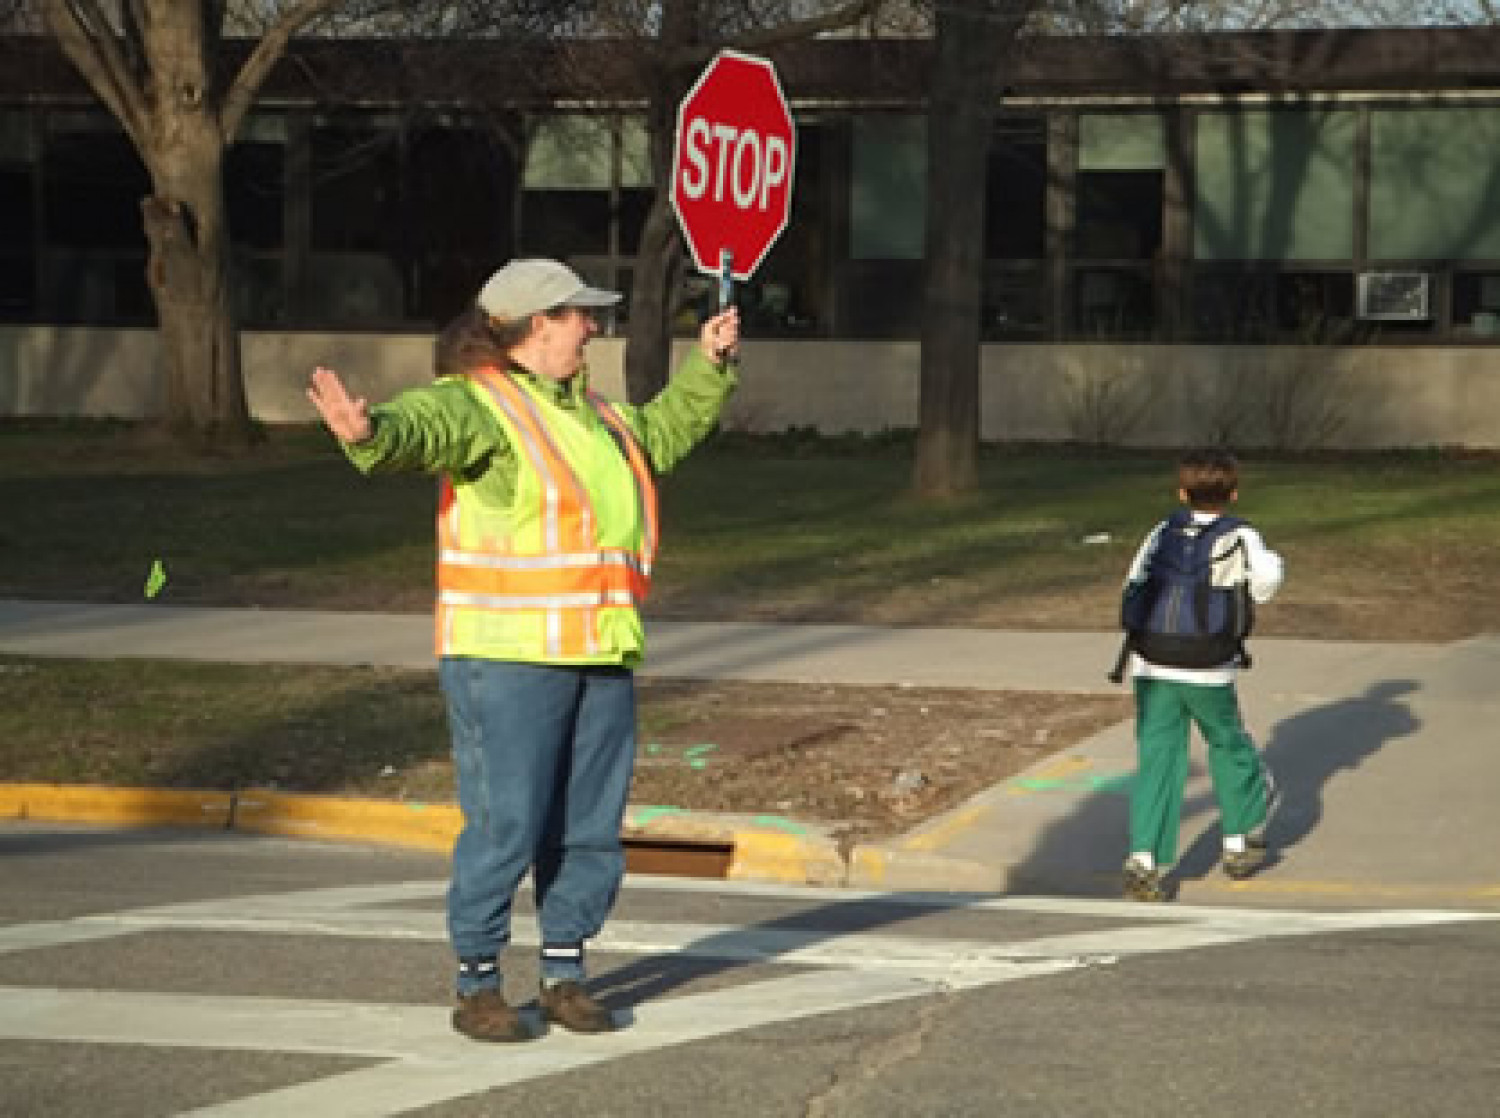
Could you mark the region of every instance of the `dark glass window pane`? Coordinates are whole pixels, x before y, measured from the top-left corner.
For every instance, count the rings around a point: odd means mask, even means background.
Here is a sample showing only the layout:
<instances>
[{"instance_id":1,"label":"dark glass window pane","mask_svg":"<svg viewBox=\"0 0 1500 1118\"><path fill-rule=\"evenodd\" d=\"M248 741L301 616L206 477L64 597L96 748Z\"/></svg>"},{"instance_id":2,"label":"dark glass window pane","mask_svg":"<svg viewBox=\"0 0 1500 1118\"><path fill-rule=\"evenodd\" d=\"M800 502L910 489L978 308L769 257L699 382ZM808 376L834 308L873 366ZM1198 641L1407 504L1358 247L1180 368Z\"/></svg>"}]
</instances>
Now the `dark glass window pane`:
<instances>
[{"instance_id":1,"label":"dark glass window pane","mask_svg":"<svg viewBox=\"0 0 1500 1118\"><path fill-rule=\"evenodd\" d=\"M1045 330L1044 289L1041 263L999 267L991 266L985 280L983 319L983 335L986 340L1012 340L1041 338Z\"/></svg>"},{"instance_id":2,"label":"dark glass window pane","mask_svg":"<svg viewBox=\"0 0 1500 1118\"><path fill-rule=\"evenodd\" d=\"M33 317L36 311L35 262L31 253L0 252L0 321L26 321Z\"/></svg>"},{"instance_id":3,"label":"dark glass window pane","mask_svg":"<svg viewBox=\"0 0 1500 1118\"><path fill-rule=\"evenodd\" d=\"M1073 272L1073 319L1076 336L1087 339L1124 339L1150 337L1154 326L1154 293L1150 268L1080 268Z\"/></svg>"},{"instance_id":4,"label":"dark glass window pane","mask_svg":"<svg viewBox=\"0 0 1500 1118\"><path fill-rule=\"evenodd\" d=\"M1356 341L1373 336L1368 325L1359 323L1354 317L1354 278L1352 272L1269 272L1250 270L1202 269L1194 279L1194 321L1197 334L1202 340L1317 344Z\"/></svg>"},{"instance_id":5,"label":"dark glass window pane","mask_svg":"<svg viewBox=\"0 0 1500 1118\"><path fill-rule=\"evenodd\" d=\"M29 166L0 165L0 249L11 250L32 249L34 214L32 195L32 174Z\"/></svg>"},{"instance_id":6,"label":"dark glass window pane","mask_svg":"<svg viewBox=\"0 0 1500 1118\"><path fill-rule=\"evenodd\" d=\"M141 201L150 191L149 179L129 140L122 134L100 131L54 133L45 139L43 166L45 236L49 244L79 248L144 248L145 238L142 224Z\"/></svg>"},{"instance_id":7,"label":"dark glass window pane","mask_svg":"<svg viewBox=\"0 0 1500 1118\"><path fill-rule=\"evenodd\" d=\"M627 256L633 256L638 253L645 221L653 202L654 192L650 190L634 188L622 191L619 215L620 226L619 230L620 248L621 253Z\"/></svg>"},{"instance_id":8,"label":"dark glass window pane","mask_svg":"<svg viewBox=\"0 0 1500 1118\"><path fill-rule=\"evenodd\" d=\"M414 131L409 136L407 158L408 188L407 217L420 232L414 241L430 251L489 253L499 258L509 241L513 203L513 161L498 140L476 130L435 128Z\"/></svg>"},{"instance_id":9,"label":"dark glass window pane","mask_svg":"<svg viewBox=\"0 0 1500 1118\"><path fill-rule=\"evenodd\" d=\"M402 236L398 139L396 132L342 125L316 128L312 134L313 167L312 246L317 251L354 252L389 252L399 245Z\"/></svg>"},{"instance_id":10,"label":"dark glass window pane","mask_svg":"<svg viewBox=\"0 0 1500 1118\"><path fill-rule=\"evenodd\" d=\"M412 282L409 309L412 316L440 328L469 305L489 274L512 254L514 210L514 162L504 145L492 134L474 129L433 127L414 130L408 138L406 213L412 262Z\"/></svg>"},{"instance_id":11,"label":"dark glass window pane","mask_svg":"<svg viewBox=\"0 0 1500 1118\"><path fill-rule=\"evenodd\" d=\"M241 251L236 253L233 267L237 310L241 324L248 327L267 327L285 323L287 316L280 257L273 254L255 255Z\"/></svg>"},{"instance_id":12,"label":"dark glass window pane","mask_svg":"<svg viewBox=\"0 0 1500 1118\"><path fill-rule=\"evenodd\" d=\"M922 261L862 261L845 264L838 285L841 307L842 335L854 338L916 338L920 332L924 265Z\"/></svg>"},{"instance_id":13,"label":"dark glass window pane","mask_svg":"<svg viewBox=\"0 0 1500 1118\"><path fill-rule=\"evenodd\" d=\"M1077 190L1076 258L1082 259L1107 260L1154 259L1160 247L1162 230L1162 174L1158 171L1079 172Z\"/></svg>"},{"instance_id":14,"label":"dark glass window pane","mask_svg":"<svg viewBox=\"0 0 1500 1118\"><path fill-rule=\"evenodd\" d=\"M145 252L53 250L49 252L46 276L48 317L56 322L101 325L145 325L154 321L155 311L145 280Z\"/></svg>"},{"instance_id":15,"label":"dark glass window pane","mask_svg":"<svg viewBox=\"0 0 1500 1118\"><path fill-rule=\"evenodd\" d=\"M1493 338L1500 337L1500 271L1484 272L1458 272L1453 277L1453 325L1460 332L1476 337Z\"/></svg>"},{"instance_id":16,"label":"dark glass window pane","mask_svg":"<svg viewBox=\"0 0 1500 1118\"><path fill-rule=\"evenodd\" d=\"M257 249L274 250L280 247L283 239L284 149L281 144L259 143L240 143L227 153L225 168L225 193L229 225L234 241Z\"/></svg>"},{"instance_id":17,"label":"dark glass window pane","mask_svg":"<svg viewBox=\"0 0 1500 1118\"><path fill-rule=\"evenodd\" d=\"M1045 208L1047 169L1044 124L1041 118L1006 118L997 124L988 159L985 235L987 259L1021 259L1040 260L1044 255Z\"/></svg>"},{"instance_id":18,"label":"dark glass window pane","mask_svg":"<svg viewBox=\"0 0 1500 1118\"><path fill-rule=\"evenodd\" d=\"M578 255L600 255L608 252L609 196L606 191L586 190L527 191L524 196L521 226L521 248L524 253L560 258Z\"/></svg>"}]
</instances>

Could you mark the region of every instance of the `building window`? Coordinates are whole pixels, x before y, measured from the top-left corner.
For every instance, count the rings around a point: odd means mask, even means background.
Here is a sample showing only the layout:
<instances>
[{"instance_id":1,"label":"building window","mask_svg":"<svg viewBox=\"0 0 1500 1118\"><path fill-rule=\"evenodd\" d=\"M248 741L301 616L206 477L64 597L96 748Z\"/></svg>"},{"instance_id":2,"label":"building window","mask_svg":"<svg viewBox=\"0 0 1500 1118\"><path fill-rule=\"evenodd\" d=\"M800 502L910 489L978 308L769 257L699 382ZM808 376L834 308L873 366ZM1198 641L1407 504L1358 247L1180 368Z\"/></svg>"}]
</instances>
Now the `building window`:
<instances>
[{"instance_id":1,"label":"building window","mask_svg":"<svg viewBox=\"0 0 1500 1118\"><path fill-rule=\"evenodd\" d=\"M227 152L225 167L225 193L227 217L234 244L233 264L237 307L240 323L254 328L283 324L288 316L282 274L282 251L285 238L285 127L282 117L260 114L249 119L242 139Z\"/></svg>"},{"instance_id":2,"label":"building window","mask_svg":"<svg viewBox=\"0 0 1500 1118\"><path fill-rule=\"evenodd\" d=\"M26 321L34 317L37 311L35 202L34 197L35 157L31 136L29 113L22 111L0 110L0 321Z\"/></svg>"},{"instance_id":3,"label":"building window","mask_svg":"<svg viewBox=\"0 0 1500 1118\"><path fill-rule=\"evenodd\" d=\"M1454 107L1371 111L1369 256L1378 262L1415 259L1500 260L1500 191L1492 158L1476 158L1476 153L1495 151L1500 141L1500 107Z\"/></svg>"},{"instance_id":4,"label":"building window","mask_svg":"<svg viewBox=\"0 0 1500 1118\"><path fill-rule=\"evenodd\" d=\"M150 192L150 180L130 141L106 113L55 113L48 121L43 147L43 235L48 251L45 288L40 301L50 319L57 322L108 325L148 324L153 317L152 303L144 275L147 252L140 203Z\"/></svg>"},{"instance_id":5,"label":"building window","mask_svg":"<svg viewBox=\"0 0 1500 1118\"><path fill-rule=\"evenodd\" d=\"M1079 119L1078 169L1075 183L1073 253L1069 275L1070 320L1075 334L1085 340L1150 338L1156 329L1156 264L1162 249L1164 197L1165 131L1162 116L1152 113L1120 113L1116 114L1083 114Z\"/></svg>"},{"instance_id":6,"label":"building window","mask_svg":"<svg viewBox=\"0 0 1500 1118\"><path fill-rule=\"evenodd\" d=\"M1039 117L1002 116L996 123L987 160L985 221L985 255L988 260L1041 260L1045 254L1046 144L1044 120Z\"/></svg>"},{"instance_id":7,"label":"building window","mask_svg":"<svg viewBox=\"0 0 1500 1118\"><path fill-rule=\"evenodd\" d=\"M405 318L406 300L401 266L408 231L404 218L401 136L393 121L372 120L323 122L311 130L313 176L308 280L304 294L306 315L314 324L339 327L399 325Z\"/></svg>"},{"instance_id":8,"label":"building window","mask_svg":"<svg viewBox=\"0 0 1500 1118\"><path fill-rule=\"evenodd\" d=\"M920 333L926 229L926 120L915 114L864 114L853 116L850 126L850 175L848 185L848 250L835 275L839 304L837 314L840 334L857 338L912 338Z\"/></svg>"},{"instance_id":9,"label":"building window","mask_svg":"<svg viewBox=\"0 0 1500 1118\"><path fill-rule=\"evenodd\" d=\"M1353 201L1356 112L1306 108L1270 111L1206 112L1198 116L1194 213L1194 256L1199 261L1316 261L1351 260L1353 253Z\"/></svg>"},{"instance_id":10,"label":"building window","mask_svg":"<svg viewBox=\"0 0 1500 1118\"><path fill-rule=\"evenodd\" d=\"M1452 315L1455 332L1462 336L1479 339L1500 339L1500 266L1491 269L1474 271L1462 270L1453 274Z\"/></svg>"},{"instance_id":11,"label":"building window","mask_svg":"<svg viewBox=\"0 0 1500 1118\"><path fill-rule=\"evenodd\" d=\"M1368 339L1372 332L1355 317L1355 284L1351 270L1278 270L1274 268L1219 267L1198 269L1194 282L1193 319L1196 335L1203 340L1247 344L1343 344Z\"/></svg>"},{"instance_id":12,"label":"building window","mask_svg":"<svg viewBox=\"0 0 1500 1118\"><path fill-rule=\"evenodd\" d=\"M852 121L852 152L850 184L849 253L850 260L921 260L925 252L926 158L927 131L925 118L915 115L857 115Z\"/></svg>"}]
</instances>

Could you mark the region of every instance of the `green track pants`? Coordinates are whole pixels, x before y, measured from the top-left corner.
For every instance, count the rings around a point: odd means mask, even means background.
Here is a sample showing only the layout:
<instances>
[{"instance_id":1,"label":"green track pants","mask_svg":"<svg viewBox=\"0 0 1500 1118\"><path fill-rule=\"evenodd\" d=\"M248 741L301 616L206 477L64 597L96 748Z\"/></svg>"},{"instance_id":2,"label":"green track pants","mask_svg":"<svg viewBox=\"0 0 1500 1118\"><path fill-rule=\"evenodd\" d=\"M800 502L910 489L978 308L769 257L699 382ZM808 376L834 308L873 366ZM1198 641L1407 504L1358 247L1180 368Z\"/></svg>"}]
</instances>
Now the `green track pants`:
<instances>
[{"instance_id":1,"label":"green track pants","mask_svg":"<svg viewBox=\"0 0 1500 1118\"><path fill-rule=\"evenodd\" d=\"M1160 867L1175 863L1185 782L1188 774L1190 728L1196 724L1207 745L1208 762L1224 835L1247 834L1265 823L1267 814L1267 785L1261 757L1242 723L1234 684L1204 686L1159 679L1135 678L1137 767L1130 805L1130 851L1151 851Z\"/></svg>"}]
</instances>

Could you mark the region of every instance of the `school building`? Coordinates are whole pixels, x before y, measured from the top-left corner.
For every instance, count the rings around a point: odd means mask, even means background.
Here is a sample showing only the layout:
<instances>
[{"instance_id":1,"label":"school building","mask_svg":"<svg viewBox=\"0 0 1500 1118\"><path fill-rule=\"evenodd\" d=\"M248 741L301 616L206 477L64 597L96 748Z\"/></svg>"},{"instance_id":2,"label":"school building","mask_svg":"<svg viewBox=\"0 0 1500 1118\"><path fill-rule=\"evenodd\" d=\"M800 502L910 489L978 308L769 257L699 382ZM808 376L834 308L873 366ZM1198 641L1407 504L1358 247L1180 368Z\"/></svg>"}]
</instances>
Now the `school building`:
<instances>
[{"instance_id":1,"label":"school building","mask_svg":"<svg viewBox=\"0 0 1500 1118\"><path fill-rule=\"evenodd\" d=\"M985 439L1301 447L1500 446L1500 28L1238 33L1180 37L1029 38L1003 59L1003 95L987 154L984 303L980 426ZM496 264L517 253L561 256L595 281L626 290L651 194L641 96L620 48L570 43L569 65L546 65L501 43L296 41L229 158L228 185L250 406L265 421L309 421L301 386L312 364L334 364L377 396L430 376L430 333L462 306ZM793 219L739 299L746 317L748 372L728 423L751 429L877 430L915 426L925 237L929 41L838 39L802 43L773 55L798 128ZM149 183L127 140L47 39L0 36L0 415L151 415L161 401L139 205ZM619 391L619 323L594 345L594 372L607 391ZM708 279L688 276L685 299Z\"/></svg>"}]
</instances>

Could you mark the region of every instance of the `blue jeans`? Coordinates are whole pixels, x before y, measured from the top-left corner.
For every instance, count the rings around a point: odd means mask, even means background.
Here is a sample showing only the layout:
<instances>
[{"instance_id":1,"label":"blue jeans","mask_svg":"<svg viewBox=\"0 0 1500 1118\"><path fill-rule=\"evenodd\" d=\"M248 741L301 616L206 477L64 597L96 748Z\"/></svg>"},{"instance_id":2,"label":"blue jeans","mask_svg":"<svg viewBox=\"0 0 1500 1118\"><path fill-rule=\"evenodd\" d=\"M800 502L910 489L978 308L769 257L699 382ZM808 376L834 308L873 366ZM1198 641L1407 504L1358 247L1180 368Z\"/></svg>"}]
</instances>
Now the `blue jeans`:
<instances>
[{"instance_id":1,"label":"blue jeans","mask_svg":"<svg viewBox=\"0 0 1500 1118\"><path fill-rule=\"evenodd\" d=\"M529 868L532 872L543 945L578 945L597 934L614 903L625 870L620 834L631 780L635 748L635 692L632 672L620 667L574 667L447 657L440 662L440 679L447 701L458 794L464 825L454 847L447 910L450 941L459 959L494 958L508 942L514 895ZM547 964L545 978L583 978L581 953L572 961ZM460 973L460 993L470 993L484 984Z\"/></svg>"}]
</instances>

